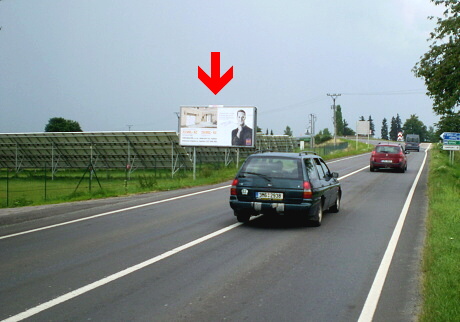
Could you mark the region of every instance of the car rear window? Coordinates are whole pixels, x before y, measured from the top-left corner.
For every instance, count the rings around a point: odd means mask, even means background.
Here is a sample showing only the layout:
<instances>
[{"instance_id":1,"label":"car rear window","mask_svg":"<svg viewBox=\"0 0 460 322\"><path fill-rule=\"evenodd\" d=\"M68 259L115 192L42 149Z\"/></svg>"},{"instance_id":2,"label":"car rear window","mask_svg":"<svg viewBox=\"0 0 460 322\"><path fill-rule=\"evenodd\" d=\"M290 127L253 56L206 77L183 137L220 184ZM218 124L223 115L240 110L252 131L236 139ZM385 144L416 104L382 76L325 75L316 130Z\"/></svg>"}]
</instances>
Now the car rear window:
<instances>
[{"instance_id":1,"label":"car rear window","mask_svg":"<svg viewBox=\"0 0 460 322\"><path fill-rule=\"evenodd\" d=\"M395 146L377 146L376 148L376 152L381 153L396 154L400 152L400 148Z\"/></svg>"},{"instance_id":2,"label":"car rear window","mask_svg":"<svg viewBox=\"0 0 460 322\"><path fill-rule=\"evenodd\" d=\"M296 159L281 157L275 157L271 156L267 157L261 157L253 157L248 159L242 169L242 172L251 172L269 176L277 178L298 179L302 179L302 170L300 164L300 160Z\"/></svg>"}]
</instances>

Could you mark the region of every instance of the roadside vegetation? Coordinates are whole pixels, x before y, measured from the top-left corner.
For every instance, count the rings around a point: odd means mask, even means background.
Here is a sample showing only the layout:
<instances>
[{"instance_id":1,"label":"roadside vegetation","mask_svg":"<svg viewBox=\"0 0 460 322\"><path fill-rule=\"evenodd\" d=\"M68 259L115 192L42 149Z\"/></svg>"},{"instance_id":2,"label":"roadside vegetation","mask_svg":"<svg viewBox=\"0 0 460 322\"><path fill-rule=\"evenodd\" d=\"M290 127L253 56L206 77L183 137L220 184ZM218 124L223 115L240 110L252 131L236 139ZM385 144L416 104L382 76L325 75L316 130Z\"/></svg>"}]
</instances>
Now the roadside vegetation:
<instances>
[{"instance_id":1,"label":"roadside vegetation","mask_svg":"<svg viewBox=\"0 0 460 322\"><path fill-rule=\"evenodd\" d=\"M205 164L197 166L196 180L193 179L193 173L191 169L178 171L172 178L170 170L165 169L149 170L136 170L127 179L127 172L120 170L109 170L99 169L90 182L90 173L84 174L84 170L78 169L57 171L53 181L49 172L45 175L44 170L24 170L18 173L8 172L4 169L0 169L0 207L19 207L35 205L50 204L82 200L120 196L141 193L172 190L189 187L221 183L232 179L237 171L235 164L227 166L220 164ZM364 153L371 151L371 147L364 143L358 142L358 144L351 140L337 140L338 144L348 145L346 148L330 152L325 144L319 146L316 152L326 160ZM333 146L333 140L326 143ZM304 150L312 150L308 148Z\"/></svg>"},{"instance_id":2,"label":"roadside vegetation","mask_svg":"<svg viewBox=\"0 0 460 322\"><path fill-rule=\"evenodd\" d=\"M236 171L235 165L227 167L220 165L204 165L197 168L196 180L193 180L193 172L189 170L180 170L171 178L171 170L162 169L152 170L137 170L130 174L130 179L127 179L127 172L120 170L105 170L99 169L90 182L90 176L88 172L83 178L84 170L79 169L65 170L58 171L52 181L50 172L46 175L42 170L24 170L18 173L10 172L7 181L5 168L0 173L0 207L16 207L47 204L111 197L151 192L172 190L189 187L219 183L232 179ZM8 197L6 192L8 188Z\"/></svg>"},{"instance_id":3,"label":"roadside vegetation","mask_svg":"<svg viewBox=\"0 0 460 322\"><path fill-rule=\"evenodd\" d=\"M424 252L423 265L423 306L420 321L426 322L431 321L459 321L460 317L460 212L460 167L459 152L456 153L454 164L449 163L449 151L442 151L439 146L431 149L430 158L430 166L428 184L428 194L429 206L427 224L427 233Z\"/></svg>"}]
</instances>

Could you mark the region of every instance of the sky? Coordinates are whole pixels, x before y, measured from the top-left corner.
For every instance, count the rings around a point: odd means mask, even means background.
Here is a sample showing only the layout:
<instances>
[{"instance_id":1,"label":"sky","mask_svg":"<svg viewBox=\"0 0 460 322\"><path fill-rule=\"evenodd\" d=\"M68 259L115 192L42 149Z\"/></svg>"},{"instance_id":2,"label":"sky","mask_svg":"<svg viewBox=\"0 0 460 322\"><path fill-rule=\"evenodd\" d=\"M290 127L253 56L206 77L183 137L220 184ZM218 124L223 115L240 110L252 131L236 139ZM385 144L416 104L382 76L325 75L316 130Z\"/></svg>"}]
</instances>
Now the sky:
<instances>
[{"instance_id":1,"label":"sky","mask_svg":"<svg viewBox=\"0 0 460 322\"><path fill-rule=\"evenodd\" d=\"M79 122L84 131L176 131L178 123L176 114L183 105L257 106L258 127L282 135L288 125L296 136L304 135L309 123L309 114L316 114L316 131L327 128L333 133L332 100L327 94L340 94L335 103L341 106L343 117L352 129L356 131L356 122L361 116L373 118L378 138L383 117L389 121L398 114L403 123L414 113L428 127L440 120L432 111L432 101L427 96L423 80L415 77L412 69L429 47L428 38L436 23L427 16L441 16L442 10L428 0L342 1L287 0L283 1L259 0L210 1L130 0L0 0L0 133L42 132L51 117L61 117ZM221 75L233 65L234 77L216 96L197 77L198 66L210 74L210 52L221 52Z\"/></svg>"}]
</instances>

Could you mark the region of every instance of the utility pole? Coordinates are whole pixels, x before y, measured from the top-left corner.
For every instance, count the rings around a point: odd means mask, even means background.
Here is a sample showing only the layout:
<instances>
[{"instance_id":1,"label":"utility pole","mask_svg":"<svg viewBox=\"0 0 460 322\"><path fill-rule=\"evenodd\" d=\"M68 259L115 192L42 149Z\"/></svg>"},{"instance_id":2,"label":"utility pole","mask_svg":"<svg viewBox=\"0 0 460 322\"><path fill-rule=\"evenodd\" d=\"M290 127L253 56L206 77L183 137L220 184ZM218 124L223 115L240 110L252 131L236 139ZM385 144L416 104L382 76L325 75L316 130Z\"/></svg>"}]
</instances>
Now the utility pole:
<instances>
[{"instance_id":1,"label":"utility pole","mask_svg":"<svg viewBox=\"0 0 460 322\"><path fill-rule=\"evenodd\" d=\"M125 125L127 126L129 131L131 131L131 127L134 125Z\"/></svg>"},{"instance_id":2,"label":"utility pole","mask_svg":"<svg viewBox=\"0 0 460 322\"><path fill-rule=\"evenodd\" d=\"M180 132L180 112L173 112L176 114L178 121L178 130L177 130L179 134Z\"/></svg>"},{"instance_id":3,"label":"utility pole","mask_svg":"<svg viewBox=\"0 0 460 322\"><path fill-rule=\"evenodd\" d=\"M329 94L329 93L326 95L332 97L333 101L333 105L332 107L333 111L333 115L334 131L334 147L336 144L337 129L336 110L336 106L335 102L337 97L341 96L341 94Z\"/></svg>"},{"instance_id":4,"label":"utility pole","mask_svg":"<svg viewBox=\"0 0 460 322\"><path fill-rule=\"evenodd\" d=\"M309 114L310 118L309 123L310 121L310 136L311 134L310 143L310 147L313 148L314 148L314 144L315 128L315 123L317 118L315 114L311 113L313 114Z\"/></svg>"}]
</instances>

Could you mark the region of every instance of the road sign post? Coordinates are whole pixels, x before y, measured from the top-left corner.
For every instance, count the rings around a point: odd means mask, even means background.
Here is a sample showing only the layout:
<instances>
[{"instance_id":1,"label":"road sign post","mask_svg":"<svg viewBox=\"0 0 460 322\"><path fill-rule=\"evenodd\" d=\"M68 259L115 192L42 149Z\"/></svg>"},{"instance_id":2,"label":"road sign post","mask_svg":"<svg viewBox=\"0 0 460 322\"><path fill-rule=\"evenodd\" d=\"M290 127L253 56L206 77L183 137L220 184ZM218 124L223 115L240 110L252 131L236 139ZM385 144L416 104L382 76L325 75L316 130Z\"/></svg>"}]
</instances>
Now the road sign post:
<instances>
[{"instance_id":1,"label":"road sign post","mask_svg":"<svg viewBox=\"0 0 460 322\"><path fill-rule=\"evenodd\" d=\"M445 132L441 134L441 138L443 139L443 150L447 150L450 151L450 161L452 165L454 162L455 151L460 151L460 133L452 132Z\"/></svg>"}]
</instances>

